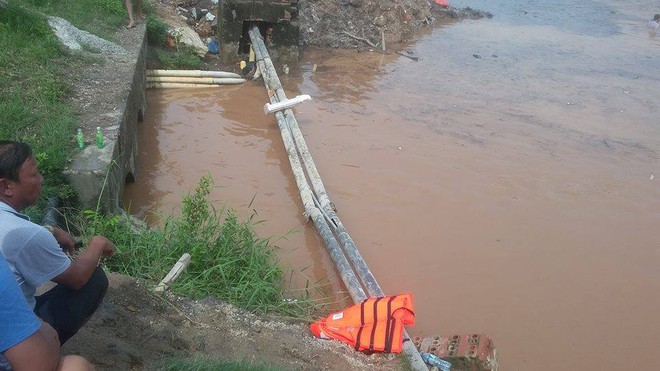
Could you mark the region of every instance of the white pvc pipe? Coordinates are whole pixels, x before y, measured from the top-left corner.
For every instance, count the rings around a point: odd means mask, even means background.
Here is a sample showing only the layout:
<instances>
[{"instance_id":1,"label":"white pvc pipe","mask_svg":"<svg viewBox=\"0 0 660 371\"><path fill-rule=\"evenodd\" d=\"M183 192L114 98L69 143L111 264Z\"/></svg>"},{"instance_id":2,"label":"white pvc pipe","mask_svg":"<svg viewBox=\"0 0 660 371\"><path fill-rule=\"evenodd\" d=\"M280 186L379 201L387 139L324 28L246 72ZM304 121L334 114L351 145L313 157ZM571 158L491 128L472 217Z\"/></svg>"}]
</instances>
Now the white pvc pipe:
<instances>
[{"instance_id":1,"label":"white pvc pipe","mask_svg":"<svg viewBox=\"0 0 660 371\"><path fill-rule=\"evenodd\" d=\"M205 77L228 78L240 78L241 76L237 73L221 71L214 71L192 70L146 70L146 76L176 76L199 77Z\"/></svg>"}]
</instances>

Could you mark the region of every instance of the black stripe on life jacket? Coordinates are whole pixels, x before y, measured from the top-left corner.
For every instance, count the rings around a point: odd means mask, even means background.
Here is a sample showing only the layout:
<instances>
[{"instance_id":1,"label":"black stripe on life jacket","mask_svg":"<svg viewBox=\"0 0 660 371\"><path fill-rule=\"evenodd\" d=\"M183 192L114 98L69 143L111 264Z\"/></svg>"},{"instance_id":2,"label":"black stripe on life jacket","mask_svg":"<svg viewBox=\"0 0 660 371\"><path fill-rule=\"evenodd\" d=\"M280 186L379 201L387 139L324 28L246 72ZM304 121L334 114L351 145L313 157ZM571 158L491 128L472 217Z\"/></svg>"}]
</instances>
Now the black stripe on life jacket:
<instances>
[{"instance_id":1,"label":"black stripe on life jacket","mask_svg":"<svg viewBox=\"0 0 660 371\"><path fill-rule=\"evenodd\" d=\"M365 306L366 302L370 299L365 299L361 304L361 320L358 332L355 346L355 350L359 351L361 335L365 324L364 314L365 310Z\"/></svg>"},{"instance_id":2,"label":"black stripe on life jacket","mask_svg":"<svg viewBox=\"0 0 660 371\"><path fill-rule=\"evenodd\" d=\"M391 352L392 343L394 332L394 326L395 320L392 316L391 304L397 296L396 295L391 297L388 301L387 306L387 320L385 332L385 343L384 352Z\"/></svg>"},{"instance_id":3,"label":"black stripe on life jacket","mask_svg":"<svg viewBox=\"0 0 660 371\"><path fill-rule=\"evenodd\" d=\"M374 347L374 343L375 335L378 325L378 319L377 312L378 314L377 306L379 301L383 299L383 297L378 297L375 301L373 305L373 325L371 333L370 340L369 351L373 351Z\"/></svg>"}]
</instances>

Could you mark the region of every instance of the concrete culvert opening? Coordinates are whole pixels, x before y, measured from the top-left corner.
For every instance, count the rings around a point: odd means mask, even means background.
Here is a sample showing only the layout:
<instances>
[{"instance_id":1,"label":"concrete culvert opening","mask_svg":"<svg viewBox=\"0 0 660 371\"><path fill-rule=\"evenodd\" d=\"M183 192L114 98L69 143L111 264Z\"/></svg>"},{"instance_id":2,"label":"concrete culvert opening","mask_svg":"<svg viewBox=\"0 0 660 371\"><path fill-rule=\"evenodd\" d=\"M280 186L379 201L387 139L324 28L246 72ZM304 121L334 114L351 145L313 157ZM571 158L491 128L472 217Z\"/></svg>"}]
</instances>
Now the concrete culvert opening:
<instances>
[{"instance_id":1,"label":"concrete culvert opening","mask_svg":"<svg viewBox=\"0 0 660 371\"><path fill-rule=\"evenodd\" d=\"M249 53L251 41L250 42L249 32L254 26L258 27L261 35L264 39L266 45L272 43L273 31L274 24L270 22L254 20L247 20L243 22L241 34L239 41L239 45L237 53L240 55Z\"/></svg>"},{"instance_id":2,"label":"concrete culvert opening","mask_svg":"<svg viewBox=\"0 0 660 371\"><path fill-rule=\"evenodd\" d=\"M217 13L219 17L217 35L220 42L227 51L231 50L240 56L249 55L250 45L249 30L256 25L259 29L267 47L271 53L271 58L275 59L292 60L297 60L301 32L298 25L298 13L297 0L286 1L272 0L249 1L245 0L223 0Z\"/></svg>"}]
</instances>

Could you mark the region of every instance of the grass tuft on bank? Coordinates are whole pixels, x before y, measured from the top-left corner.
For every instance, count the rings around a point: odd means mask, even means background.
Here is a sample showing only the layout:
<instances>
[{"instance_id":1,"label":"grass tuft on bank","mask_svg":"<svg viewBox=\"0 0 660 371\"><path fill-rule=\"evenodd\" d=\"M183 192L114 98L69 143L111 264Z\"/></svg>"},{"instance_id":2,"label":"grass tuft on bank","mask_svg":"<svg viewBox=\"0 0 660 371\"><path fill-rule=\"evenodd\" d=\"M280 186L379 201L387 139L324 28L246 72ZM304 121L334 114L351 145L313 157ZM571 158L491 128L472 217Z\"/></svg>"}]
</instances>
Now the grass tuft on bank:
<instances>
[{"instance_id":1,"label":"grass tuft on bank","mask_svg":"<svg viewBox=\"0 0 660 371\"><path fill-rule=\"evenodd\" d=\"M201 179L195 191L183 198L181 216L170 216L159 228L150 228L137 233L131 221L117 216L108 216L89 211L85 213L87 222L84 229L89 236L97 234L105 235L117 245L117 253L105 263L111 270L153 282L159 282L184 253L191 254L191 263L172 288L174 292L197 299L212 297L228 302L258 314L275 313L300 318L306 317L315 309L311 299L307 296L300 298L288 298L282 286L284 278L269 238L260 238L255 234L253 217L243 221L239 220L234 210L226 207L216 211L207 200L213 185L211 177L207 175Z\"/></svg>"}]
</instances>

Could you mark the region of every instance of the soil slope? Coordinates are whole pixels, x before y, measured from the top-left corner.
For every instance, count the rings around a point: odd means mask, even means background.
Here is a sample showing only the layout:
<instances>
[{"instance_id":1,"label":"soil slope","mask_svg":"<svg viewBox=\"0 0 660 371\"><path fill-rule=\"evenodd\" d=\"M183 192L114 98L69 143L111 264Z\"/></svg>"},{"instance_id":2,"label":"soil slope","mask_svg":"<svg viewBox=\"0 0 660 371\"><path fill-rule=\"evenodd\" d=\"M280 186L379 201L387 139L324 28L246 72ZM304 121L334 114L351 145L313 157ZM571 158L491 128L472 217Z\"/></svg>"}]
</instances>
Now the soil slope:
<instances>
[{"instance_id":1,"label":"soil slope","mask_svg":"<svg viewBox=\"0 0 660 371\"><path fill-rule=\"evenodd\" d=\"M414 32L432 22L431 6L428 0L387 0L383 1L363 0L303 0L299 1L301 33L304 44L325 47L352 47L359 44L364 46L358 38L366 40L375 45L381 42L381 29L384 36L386 45L392 42L402 42L412 37Z\"/></svg>"},{"instance_id":2,"label":"soil slope","mask_svg":"<svg viewBox=\"0 0 660 371\"><path fill-rule=\"evenodd\" d=\"M205 356L233 360L240 359L280 366L285 369L320 370L399 370L402 364L398 357L383 355L365 356L338 342L315 339L310 333L306 324L289 322L255 316L230 305L215 301L193 301L171 295L157 296L144 284L126 276L110 274L110 288L103 303L89 322L63 348L64 353L84 355L101 370L150 370L163 368L163 360L173 357Z\"/></svg>"}]
</instances>

